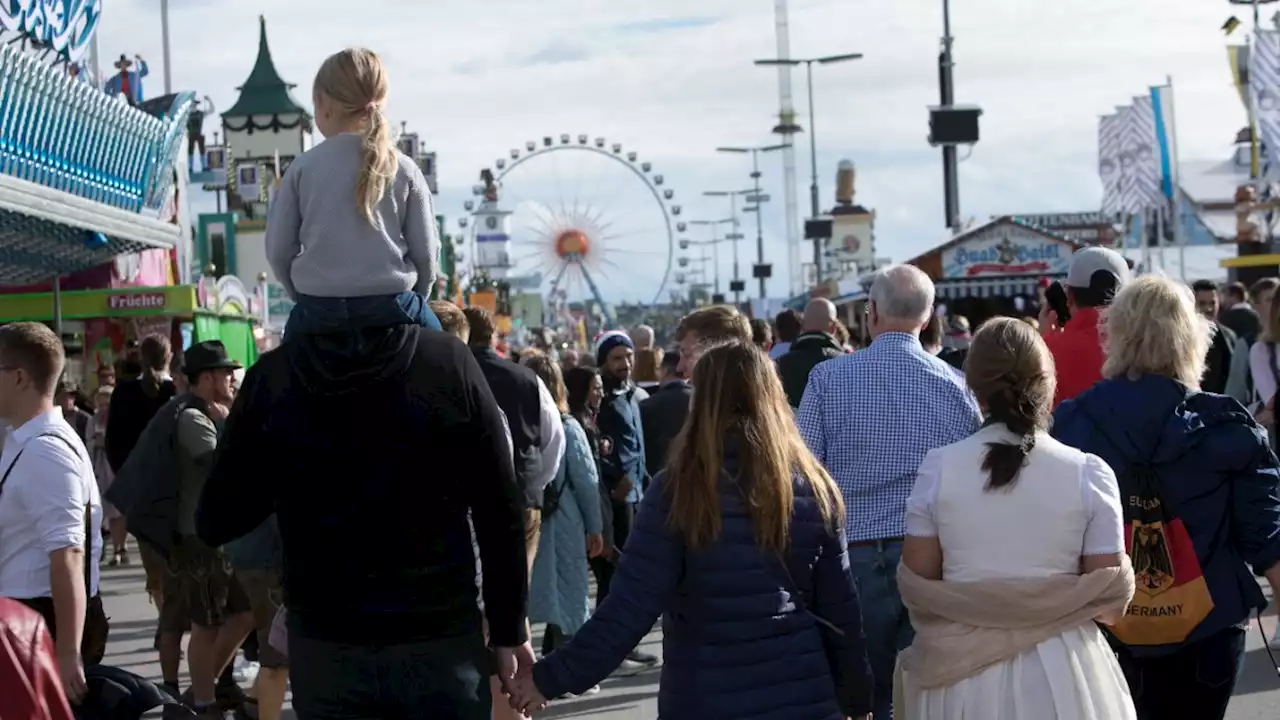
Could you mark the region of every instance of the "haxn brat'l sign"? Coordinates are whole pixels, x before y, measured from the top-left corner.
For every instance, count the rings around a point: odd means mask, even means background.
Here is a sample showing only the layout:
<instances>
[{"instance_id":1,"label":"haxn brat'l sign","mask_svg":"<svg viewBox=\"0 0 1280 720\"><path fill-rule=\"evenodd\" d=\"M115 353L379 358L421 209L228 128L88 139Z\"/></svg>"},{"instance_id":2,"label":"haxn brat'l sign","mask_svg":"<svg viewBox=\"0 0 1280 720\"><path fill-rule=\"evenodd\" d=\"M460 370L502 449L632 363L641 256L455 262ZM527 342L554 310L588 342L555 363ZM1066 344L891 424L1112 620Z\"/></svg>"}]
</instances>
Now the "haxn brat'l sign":
<instances>
[{"instance_id":1,"label":"haxn brat'l sign","mask_svg":"<svg viewBox=\"0 0 1280 720\"><path fill-rule=\"evenodd\" d=\"M1066 274L1074 248L1069 244L1013 225L998 225L944 250L942 254L942 268L944 277L948 279L1025 276L1054 276Z\"/></svg>"}]
</instances>

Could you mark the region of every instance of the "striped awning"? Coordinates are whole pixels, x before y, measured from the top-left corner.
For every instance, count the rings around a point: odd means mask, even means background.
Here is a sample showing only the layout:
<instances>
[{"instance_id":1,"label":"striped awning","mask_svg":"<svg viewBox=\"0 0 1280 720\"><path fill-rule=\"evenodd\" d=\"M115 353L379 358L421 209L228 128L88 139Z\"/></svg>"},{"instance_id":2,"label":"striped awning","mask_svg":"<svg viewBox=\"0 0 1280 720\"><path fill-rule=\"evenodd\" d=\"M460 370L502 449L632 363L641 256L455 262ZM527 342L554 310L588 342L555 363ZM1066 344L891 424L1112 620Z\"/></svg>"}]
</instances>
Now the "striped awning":
<instances>
[{"instance_id":1,"label":"striped awning","mask_svg":"<svg viewBox=\"0 0 1280 720\"><path fill-rule=\"evenodd\" d=\"M90 268L110 261L117 256L154 249L173 249L180 239L181 227L155 218L102 204L6 175L0 174L0 285L20 285L37 283Z\"/></svg>"},{"instance_id":2,"label":"striped awning","mask_svg":"<svg viewBox=\"0 0 1280 720\"><path fill-rule=\"evenodd\" d=\"M936 295L940 299L954 300L969 297L985 298L990 297L1034 297L1037 293L1037 287L1040 277L1018 277L1016 278L990 278L954 280L941 280L935 282Z\"/></svg>"}]
</instances>

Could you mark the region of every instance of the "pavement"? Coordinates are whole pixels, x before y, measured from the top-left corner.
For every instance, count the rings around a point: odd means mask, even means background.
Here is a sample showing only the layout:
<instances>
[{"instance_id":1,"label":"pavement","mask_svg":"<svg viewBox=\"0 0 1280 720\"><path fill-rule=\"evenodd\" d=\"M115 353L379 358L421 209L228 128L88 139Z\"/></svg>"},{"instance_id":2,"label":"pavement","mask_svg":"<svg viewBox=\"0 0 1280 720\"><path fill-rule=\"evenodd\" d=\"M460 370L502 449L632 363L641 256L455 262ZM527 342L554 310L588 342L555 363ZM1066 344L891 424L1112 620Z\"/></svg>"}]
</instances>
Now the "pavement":
<instances>
[{"instance_id":1,"label":"pavement","mask_svg":"<svg viewBox=\"0 0 1280 720\"><path fill-rule=\"evenodd\" d=\"M134 562L130 567L102 568L101 592L107 614L112 621L105 663L127 669L157 683L162 679L157 654L153 647L157 615L146 594L144 574L136 552L130 554ZM543 712L537 714L536 718L599 718L603 720L651 720L657 717L658 668L646 669L620 669L602 684L600 693L576 698L556 701ZM661 656L661 633L655 630L642 644L641 650ZM535 626L534 648L541 648L541 626ZM185 689L189 683L184 659L180 684ZM295 720L296 716L286 703L285 720ZM147 717L160 717L157 712Z\"/></svg>"},{"instance_id":2,"label":"pavement","mask_svg":"<svg viewBox=\"0 0 1280 720\"><path fill-rule=\"evenodd\" d=\"M111 631L106 662L132 671L152 680L160 681L159 664L153 646L156 616L144 590L144 576L139 564L128 567L103 569L102 592L107 613L111 620ZM620 669L604 682L598 694L555 702L537 718L598 718L602 720L652 720L657 717L657 692L660 669ZM1249 628L1246 664L1226 720L1274 720L1280 716L1280 673L1269 656L1255 622ZM661 656L661 633L656 630L645 639L640 649ZM1261 620L1268 636L1275 631L1276 615L1270 609ZM295 714L286 709L285 720L294 720ZM187 685L184 662L182 685ZM540 647L540 637L536 637L534 647ZM1279 660L1280 651L1272 651Z\"/></svg>"}]
</instances>

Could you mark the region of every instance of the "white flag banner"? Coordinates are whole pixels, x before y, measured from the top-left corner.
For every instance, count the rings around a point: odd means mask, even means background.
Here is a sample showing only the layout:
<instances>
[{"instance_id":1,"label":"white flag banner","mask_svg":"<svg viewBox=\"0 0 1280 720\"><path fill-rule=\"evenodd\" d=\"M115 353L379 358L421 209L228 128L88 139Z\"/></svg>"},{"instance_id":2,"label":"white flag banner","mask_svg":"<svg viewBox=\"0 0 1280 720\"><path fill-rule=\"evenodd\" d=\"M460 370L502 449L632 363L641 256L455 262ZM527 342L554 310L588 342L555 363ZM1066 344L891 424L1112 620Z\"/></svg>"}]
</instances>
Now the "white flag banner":
<instances>
[{"instance_id":1,"label":"white flag banner","mask_svg":"<svg viewBox=\"0 0 1280 720\"><path fill-rule=\"evenodd\" d=\"M1162 200L1158 159L1159 153L1152 102L1149 95L1135 98L1133 105L1120 109L1121 125L1120 168L1121 201L1119 211L1131 214L1138 214L1149 208L1159 205Z\"/></svg>"},{"instance_id":2,"label":"white flag banner","mask_svg":"<svg viewBox=\"0 0 1280 720\"><path fill-rule=\"evenodd\" d=\"M1255 35L1255 42L1249 55L1249 88L1259 130L1259 138L1264 149L1263 157L1267 157L1274 149L1280 149L1280 31L1259 29Z\"/></svg>"},{"instance_id":3,"label":"white flag banner","mask_svg":"<svg viewBox=\"0 0 1280 720\"><path fill-rule=\"evenodd\" d=\"M1120 161L1121 119L1119 112L1099 117L1098 140L1098 167L1103 190L1101 209L1104 213L1113 214L1121 211Z\"/></svg>"}]
</instances>

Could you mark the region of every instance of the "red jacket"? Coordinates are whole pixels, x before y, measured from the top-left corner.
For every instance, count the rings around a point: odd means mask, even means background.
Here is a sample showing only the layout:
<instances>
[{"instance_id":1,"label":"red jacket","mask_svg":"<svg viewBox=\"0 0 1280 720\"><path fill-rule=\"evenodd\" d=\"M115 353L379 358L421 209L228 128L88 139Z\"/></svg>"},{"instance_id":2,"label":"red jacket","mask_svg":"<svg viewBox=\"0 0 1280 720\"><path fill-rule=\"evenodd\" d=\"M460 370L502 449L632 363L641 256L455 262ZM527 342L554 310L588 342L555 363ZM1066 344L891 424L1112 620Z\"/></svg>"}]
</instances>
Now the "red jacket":
<instances>
[{"instance_id":1,"label":"red jacket","mask_svg":"<svg viewBox=\"0 0 1280 720\"><path fill-rule=\"evenodd\" d=\"M1099 314L1097 308L1079 308L1071 317L1062 331L1045 333L1044 339L1055 361L1057 378L1057 386L1054 401L1054 409L1064 400L1073 398L1102 379L1102 369L1104 355L1098 330Z\"/></svg>"},{"instance_id":2,"label":"red jacket","mask_svg":"<svg viewBox=\"0 0 1280 720\"><path fill-rule=\"evenodd\" d=\"M0 597L0 689L0 717L4 720L70 720L74 717L62 686L52 645L52 639L41 616L21 603Z\"/></svg>"}]
</instances>

